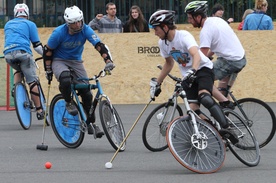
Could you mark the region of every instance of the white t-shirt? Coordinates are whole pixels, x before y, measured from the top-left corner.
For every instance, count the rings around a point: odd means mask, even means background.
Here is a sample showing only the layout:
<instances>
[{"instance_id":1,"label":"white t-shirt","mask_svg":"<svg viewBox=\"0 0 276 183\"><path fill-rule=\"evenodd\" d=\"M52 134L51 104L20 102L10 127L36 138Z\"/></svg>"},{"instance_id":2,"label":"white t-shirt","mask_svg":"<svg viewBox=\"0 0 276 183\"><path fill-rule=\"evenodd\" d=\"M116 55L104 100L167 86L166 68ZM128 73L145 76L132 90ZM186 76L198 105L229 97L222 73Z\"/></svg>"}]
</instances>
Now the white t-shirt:
<instances>
[{"instance_id":1,"label":"white t-shirt","mask_svg":"<svg viewBox=\"0 0 276 183\"><path fill-rule=\"evenodd\" d=\"M165 44L165 40L159 40L160 53L162 57L167 58L171 56L173 57L176 62L177 62L181 72L182 76L185 77L187 70L191 69L192 67L192 59L193 59L189 52L189 49L194 46L198 48L200 56L201 56L200 66L199 66L198 70L202 68L202 67L206 67L212 69L213 67L213 63L200 51L197 43L194 38L192 34L191 35L188 31L182 30L176 30L174 39L171 42L167 40L167 45Z\"/></svg>"},{"instance_id":2,"label":"white t-shirt","mask_svg":"<svg viewBox=\"0 0 276 183\"><path fill-rule=\"evenodd\" d=\"M205 21L202 29L200 33L200 48L205 47L207 47L219 57L223 57L225 59L234 61L242 59L244 57L245 53L243 46L242 46L240 41L237 36L233 30L226 21L221 18L217 17L208 17Z\"/></svg>"}]
</instances>

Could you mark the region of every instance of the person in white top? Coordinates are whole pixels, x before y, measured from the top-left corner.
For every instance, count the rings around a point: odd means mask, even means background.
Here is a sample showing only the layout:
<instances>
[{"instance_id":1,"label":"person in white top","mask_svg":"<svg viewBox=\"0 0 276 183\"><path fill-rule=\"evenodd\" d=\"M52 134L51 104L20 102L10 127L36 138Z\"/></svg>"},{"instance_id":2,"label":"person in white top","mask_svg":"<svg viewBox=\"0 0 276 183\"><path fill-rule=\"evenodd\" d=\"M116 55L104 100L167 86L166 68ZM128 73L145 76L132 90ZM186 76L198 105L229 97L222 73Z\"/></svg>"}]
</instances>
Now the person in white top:
<instances>
[{"instance_id":1,"label":"person in white top","mask_svg":"<svg viewBox=\"0 0 276 183\"><path fill-rule=\"evenodd\" d=\"M199 103L208 109L213 117L218 121L223 129L224 134L229 125L225 116L221 108L212 97L212 91L214 83L213 63L200 50L193 36L188 31L182 30L178 30L174 24L175 12L167 10L159 10L151 15L149 23L154 29L155 35L159 37L159 41L160 53L163 58L165 58L165 62L161 71L157 78L152 78L150 82L150 96L153 101L161 92L161 84L166 76L167 76L172 69L175 62L179 67L183 78L182 85L189 100L197 100L197 103L190 102L191 107L199 116L201 113L199 107ZM237 142L237 138L229 132L235 139Z\"/></svg>"},{"instance_id":2,"label":"person in white top","mask_svg":"<svg viewBox=\"0 0 276 183\"><path fill-rule=\"evenodd\" d=\"M235 33L231 27L225 21L220 18L216 17L207 17L207 12L208 8L207 1L191 1L185 8L185 13L187 13L188 18L188 22L192 24L195 27L202 28L200 34L200 49L207 57L211 58L214 54L217 56L217 60L213 62L214 64L214 68L215 80L219 80L218 88L226 88L229 80L232 73L239 73L243 69L246 64L245 51L240 41ZM227 99L215 86L213 90L213 95L220 103L222 107L234 108L234 104ZM231 84L233 87L234 81Z\"/></svg>"}]
</instances>

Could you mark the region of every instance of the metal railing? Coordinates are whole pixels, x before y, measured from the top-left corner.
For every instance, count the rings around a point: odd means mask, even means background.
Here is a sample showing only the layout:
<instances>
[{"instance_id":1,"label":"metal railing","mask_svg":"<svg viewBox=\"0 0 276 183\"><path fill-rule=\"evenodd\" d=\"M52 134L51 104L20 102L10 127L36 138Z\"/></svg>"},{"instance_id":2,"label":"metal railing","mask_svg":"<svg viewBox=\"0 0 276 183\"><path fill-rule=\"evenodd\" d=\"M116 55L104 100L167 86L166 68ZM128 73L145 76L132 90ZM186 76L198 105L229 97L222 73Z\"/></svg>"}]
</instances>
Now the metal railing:
<instances>
[{"instance_id":1,"label":"metal railing","mask_svg":"<svg viewBox=\"0 0 276 183\"><path fill-rule=\"evenodd\" d=\"M111 1L107 0L25 0L21 1L17 0L0 0L0 27L2 28L7 21L13 18L13 9L16 3L24 2L29 6L30 12L30 19L36 23L38 27L55 27L63 23L64 23L63 17L63 13L66 7L76 5L82 10L84 14L85 22L87 23L94 18L96 14L101 13L105 14L105 7L106 3L111 2L115 2L117 9L117 15L123 22L127 21L130 7L133 5L139 5L147 21L151 14L158 9L167 9L176 11L176 23L187 23L186 16L184 12L184 7L192 0L150 0L152 1L144 0L115 0ZM249 8L254 8L255 0L208 0L209 4L209 12L215 3L219 3L223 5L225 9L224 18L233 17L235 22L240 22L244 11ZM267 14L272 17L276 17L276 1L268 0L268 5L269 3Z\"/></svg>"}]
</instances>

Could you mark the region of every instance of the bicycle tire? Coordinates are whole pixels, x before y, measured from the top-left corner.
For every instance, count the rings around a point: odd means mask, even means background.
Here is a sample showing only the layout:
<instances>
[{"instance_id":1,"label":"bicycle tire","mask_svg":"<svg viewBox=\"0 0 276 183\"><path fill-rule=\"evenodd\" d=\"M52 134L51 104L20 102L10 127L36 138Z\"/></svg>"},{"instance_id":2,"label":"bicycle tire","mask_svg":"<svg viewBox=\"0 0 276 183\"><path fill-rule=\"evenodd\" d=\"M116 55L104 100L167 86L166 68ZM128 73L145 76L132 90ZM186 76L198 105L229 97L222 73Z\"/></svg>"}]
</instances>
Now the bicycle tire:
<instances>
[{"instance_id":1,"label":"bicycle tire","mask_svg":"<svg viewBox=\"0 0 276 183\"><path fill-rule=\"evenodd\" d=\"M154 108L147 118L143 126L142 135L142 139L144 144L147 149L153 152L163 151L164 150L168 148L167 142L166 139L166 129L168 124L175 118L181 116L183 116L183 112L180 106L176 104L176 110L172 120L170 119L169 114L173 114L173 103L168 104L168 102L161 104ZM163 122L160 122L160 114L162 115L161 118L163 118Z\"/></svg>"},{"instance_id":2,"label":"bicycle tire","mask_svg":"<svg viewBox=\"0 0 276 183\"><path fill-rule=\"evenodd\" d=\"M170 151L174 157L181 165L190 170L194 172L199 173L206 174L215 172L219 170L223 165L225 158L225 145L221 137L217 131L213 126L206 122L200 119L196 118L196 121L200 134L206 138L204 139L198 139L194 131L193 123L191 120L190 116L184 116L173 120L175 121L170 122L168 127L167 132L166 138L168 145ZM197 143L201 141L203 143Z\"/></svg>"},{"instance_id":3,"label":"bicycle tire","mask_svg":"<svg viewBox=\"0 0 276 183\"><path fill-rule=\"evenodd\" d=\"M26 87L21 83L16 83L14 87L14 101L16 112L19 122L23 129L28 130L31 126L32 117L31 112L31 106L32 104L29 98Z\"/></svg>"},{"instance_id":4,"label":"bicycle tire","mask_svg":"<svg viewBox=\"0 0 276 183\"><path fill-rule=\"evenodd\" d=\"M248 125L251 129L256 137L256 138L259 143L259 147L261 148L267 145L273 138L275 134L276 126L276 119L275 114L271 108L268 104L258 99L254 98L242 98L244 99L240 99L236 102L243 108L241 109L239 109L239 105L235 107L240 110L234 110L241 116L244 116L244 118ZM246 115L246 116L243 115L242 111L238 111L243 110Z\"/></svg>"},{"instance_id":5,"label":"bicycle tire","mask_svg":"<svg viewBox=\"0 0 276 183\"><path fill-rule=\"evenodd\" d=\"M227 140L226 144L229 148L230 150L236 157L239 160L244 164L250 167L256 166L259 164L260 158L260 150L259 145L256 139L256 138L251 130L246 124L242 117L241 117L234 111L230 109L225 109L224 112L228 120L229 120L233 121L229 123L231 128L230 130L238 136L239 141L238 143L234 145L228 140Z\"/></svg>"},{"instance_id":6,"label":"bicycle tire","mask_svg":"<svg viewBox=\"0 0 276 183\"><path fill-rule=\"evenodd\" d=\"M77 107L78 111L78 115L74 116L70 115L67 111L65 107L66 103L64 99L61 94L57 94L52 100L50 106L50 117L51 125L55 135L60 142L65 146L69 148L75 148L79 147L82 143L84 138L85 133L85 126L84 128L81 122L81 117L79 116L80 112L79 108ZM74 105L76 105L75 102Z\"/></svg>"},{"instance_id":7,"label":"bicycle tire","mask_svg":"<svg viewBox=\"0 0 276 183\"><path fill-rule=\"evenodd\" d=\"M116 151L121 145L119 152L124 151L126 147L126 142L121 146L122 143L125 137L125 131L120 117L114 106L111 107L111 106L108 100L101 100L100 104L99 105L99 113L102 126L106 136L109 142Z\"/></svg>"}]
</instances>

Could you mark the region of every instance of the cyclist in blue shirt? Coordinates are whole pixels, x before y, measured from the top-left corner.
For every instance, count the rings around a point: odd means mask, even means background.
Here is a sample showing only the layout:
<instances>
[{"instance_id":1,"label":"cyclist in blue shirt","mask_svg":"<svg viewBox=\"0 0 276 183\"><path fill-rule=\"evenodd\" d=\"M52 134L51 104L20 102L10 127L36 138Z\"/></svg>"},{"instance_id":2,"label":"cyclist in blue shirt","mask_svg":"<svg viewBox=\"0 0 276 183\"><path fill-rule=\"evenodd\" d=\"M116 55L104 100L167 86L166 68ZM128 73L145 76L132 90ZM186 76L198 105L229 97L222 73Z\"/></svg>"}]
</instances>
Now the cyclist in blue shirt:
<instances>
[{"instance_id":1,"label":"cyclist in blue shirt","mask_svg":"<svg viewBox=\"0 0 276 183\"><path fill-rule=\"evenodd\" d=\"M43 47L39 37L37 27L35 23L29 20L29 9L26 4L22 3L23 4L16 4L14 8L14 16L15 18L7 22L4 27L5 40L4 51L3 51L6 61L12 68L16 70L14 74L14 84L22 80L21 75L22 72L30 88L30 92L31 98L36 108L37 114L37 118L40 120L44 119L45 113L42 108L39 97L40 96L38 88L39 81L38 77L36 73L36 67L31 48L30 47L30 43L32 43L34 49L38 54L43 55ZM12 97L13 95L14 88L12 91Z\"/></svg>"},{"instance_id":2,"label":"cyclist in blue shirt","mask_svg":"<svg viewBox=\"0 0 276 183\"><path fill-rule=\"evenodd\" d=\"M90 27L84 23L83 12L76 6L65 8L64 17L66 23L57 27L52 33L47 43L44 47L43 58L44 56L44 65L48 80L51 81L54 74L59 83L59 89L66 102L66 110L72 115L77 115L78 112L76 106L72 103L71 96L71 82L77 83L84 83L88 84L88 81L77 81L73 78L88 78L87 73L84 67L82 57L85 42L88 40L102 56L106 64L105 70L112 70L115 66L113 63L111 55L107 46L102 43L100 39ZM88 115L92 104L93 95L90 89L87 89L78 91L82 99L83 107ZM101 138L104 134L95 123L95 115L91 116L88 116L88 122L92 123L93 129L90 124L88 127L88 134L94 134L95 132L97 138ZM74 71L70 73L70 69Z\"/></svg>"}]
</instances>

